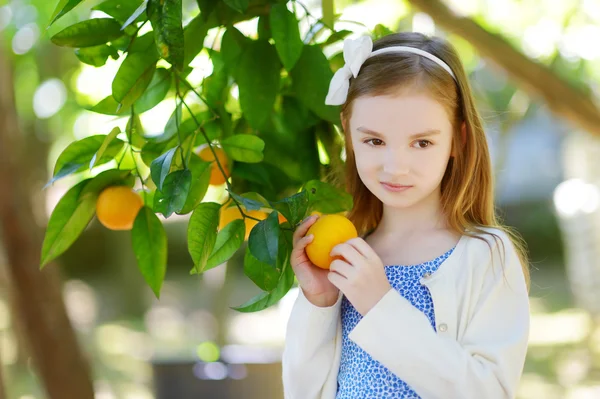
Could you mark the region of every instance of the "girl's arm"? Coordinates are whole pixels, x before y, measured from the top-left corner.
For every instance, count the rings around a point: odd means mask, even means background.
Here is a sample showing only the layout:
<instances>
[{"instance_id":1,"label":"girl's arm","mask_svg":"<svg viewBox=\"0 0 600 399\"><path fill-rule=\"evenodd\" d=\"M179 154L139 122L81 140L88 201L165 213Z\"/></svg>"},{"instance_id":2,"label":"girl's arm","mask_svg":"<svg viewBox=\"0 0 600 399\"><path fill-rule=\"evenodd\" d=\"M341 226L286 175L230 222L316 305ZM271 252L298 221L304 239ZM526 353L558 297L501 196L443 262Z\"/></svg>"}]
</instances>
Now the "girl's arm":
<instances>
[{"instance_id":1,"label":"girl's arm","mask_svg":"<svg viewBox=\"0 0 600 399\"><path fill-rule=\"evenodd\" d=\"M482 399L501 399L514 398L524 365L529 331L529 309L528 292L519 259L510 241L504 234L500 234L504 243L505 252L501 246L492 246L493 250L488 263L480 294L475 300L474 312L463 337L459 342L452 338L437 334L432 328L426 316L414 307L395 290L390 290L375 307L370 310L348 336L373 357L410 385L424 399Z\"/></svg>"},{"instance_id":2,"label":"girl's arm","mask_svg":"<svg viewBox=\"0 0 600 399\"><path fill-rule=\"evenodd\" d=\"M330 373L336 372L335 367L338 323L340 323L340 314L342 293L340 293L335 304L329 307L319 307L312 304L299 288L298 297L293 307L287 326L284 351L282 358L282 374L285 399L320 399L325 397L323 394L326 381Z\"/></svg>"}]
</instances>

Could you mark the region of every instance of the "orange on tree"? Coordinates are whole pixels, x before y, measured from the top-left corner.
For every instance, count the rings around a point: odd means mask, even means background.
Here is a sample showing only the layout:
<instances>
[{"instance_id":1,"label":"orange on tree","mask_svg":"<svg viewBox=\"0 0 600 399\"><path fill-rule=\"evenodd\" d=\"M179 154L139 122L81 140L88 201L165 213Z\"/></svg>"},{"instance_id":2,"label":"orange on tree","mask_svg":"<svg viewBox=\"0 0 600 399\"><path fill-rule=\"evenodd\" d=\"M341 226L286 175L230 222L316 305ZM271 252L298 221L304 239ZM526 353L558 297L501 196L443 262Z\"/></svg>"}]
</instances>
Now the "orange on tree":
<instances>
[{"instance_id":1,"label":"orange on tree","mask_svg":"<svg viewBox=\"0 0 600 399\"><path fill-rule=\"evenodd\" d=\"M236 205L230 206L230 201L221 208L219 224L219 230L223 229L228 224L234 220L238 219L242 219L242 215ZM262 220L265 219L269 215L265 212L260 210L252 210L248 211L242 207L243 210L246 215ZM247 217L244 221L245 225L245 239L246 241L249 237L251 229L258 223L258 221Z\"/></svg>"},{"instance_id":2,"label":"orange on tree","mask_svg":"<svg viewBox=\"0 0 600 399\"><path fill-rule=\"evenodd\" d=\"M96 203L96 214L99 221L107 228L113 230L130 230L133 226L136 217L143 204L142 199L138 193L128 186L111 186L104 189L100 194Z\"/></svg>"},{"instance_id":3,"label":"orange on tree","mask_svg":"<svg viewBox=\"0 0 600 399\"><path fill-rule=\"evenodd\" d=\"M198 156L203 160L211 163L211 172L209 184L212 185L222 185L231 174L229 168L229 159L227 155L223 149L213 145L213 148L216 154L217 158L223 169L225 173L226 177L223 174L215 161L215 157L208 144L204 144L197 151Z\"/></svg>"},{"instance_id":4,"label":"orange on tree","mask_svg":"<svg viewBox=\"0 0 600 399\"><path fill-rule=\"evenodd\" d=\"M343 215L335 214L322 215L308 230L306 235L314 235L313 240L306 247L306 253L311 262L317 266L324 269L329 269L330 265L333 260L342 257L331 257L330 253L335 246L350 239L358 236L357 230L351 221Z\"/></svg>"}]
</instances>

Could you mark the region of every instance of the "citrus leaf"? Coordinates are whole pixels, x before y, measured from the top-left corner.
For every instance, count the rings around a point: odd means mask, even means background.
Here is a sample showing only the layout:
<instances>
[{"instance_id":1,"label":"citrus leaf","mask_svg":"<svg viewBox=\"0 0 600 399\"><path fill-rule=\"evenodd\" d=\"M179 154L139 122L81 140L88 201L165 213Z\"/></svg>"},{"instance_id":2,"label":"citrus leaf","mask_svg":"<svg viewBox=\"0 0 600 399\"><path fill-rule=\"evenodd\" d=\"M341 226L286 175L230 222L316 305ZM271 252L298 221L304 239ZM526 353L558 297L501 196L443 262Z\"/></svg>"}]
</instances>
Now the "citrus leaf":
<instances>
[{"instance_id":1,"label":"citrus leaf","mask_svg":"<svg viewBox=\"0 0 600 399\"><path fill-rule=\"evenodd\" d=\"M263 39L267 40L271 38L272 36L271 27L269 17L270 16L262 15L258 18L257 32L258 36L259 39Z\"/></svg>"},{"instance_id":2,"label":"citrus leaf","mask_svg":"<svg viewBox=\"0 0 600 399\"><path fill-rule=\"evenodd\" d=\"M116 126L105 138L103 142L97 152L93 156L90 162L89 167L91 169L96 166L98 162L102 157L108 148L108 147L117 136L120 132L120 129Z\"/></svg>"},{"instance_id":3,"label":"citrus leaf","mask_svg":"<svg viewBox=\"0 0 600 399\"><path fill-rule=\"evenodd\" d=\"M324 43L320 44L321 48L332 44L344 39L348 35L352 34L352 31L348 30L342 30L332 33Z\"/></svg>"},{"instance_id":4,"label":"citrus leaf","mask_svg":"<svg viewBox=\"0 0 600 399\"><path fill-rule=\"evenodd\" d=\"M243 134L238 134L225 138L221 143L224 149L231 158L237 161L249 163L257 163L263 161L263 152L265 144L261 138L255 135Z\"/></svg>"},{"instance_id":5,"label":"citrus leaf","mask_svg":"<svg viewBox=\"0 0 600 399\"><path fill-rule=\"evenodd\" d=\"M257 295L242 305L235 307L231 307L231 309L246 313L261 311L275 304L288 293L294 282L294 276L293 269L288 265L285 266L276 287L272 292L263 292Z\"/></svg>"},{"instance_id":6,"label":"citrus leaf","mask_svg":"<svg viewBox=\"0 0 600 399\"><path fill-rule=\"evenodd\" d=\"M270 24L273 38L275 42L275 46L280 59L287 70L290 71L301 56L304 44L301 38L297 20L293 13L289 11L285 4L276 4L271 7L270 16Z\"/></svg>"},{"instance_id":7,"label":"citrus leaf","mask_svg":"<svg viewBox=\"0 0 600 399\"><path fill-rule=\"evenodd\" d=\"M184 56L184 34L182 24L182 0L148 0L148 6L147 13L151 22L155 35L156 43L158 51L162 58L166 60L174 66L179 71L183 70Z\"/></svg>"},{"instance_id":8,"label":"citrus leaf","mask_svg":"<svg viewBox=\"0 0 600 399\"><path fill-rule=\"evenodd\" d=\"M107 0L91 8L95 10L101 11L110 16L123 23L129 19L144 1L142 0L131 0L127 1L119 0ZM138 17L136 21L140 21L143 19Z\"/></svg>"},{"instance_id":9,"label":"citrus leaf","mask_svg":"<svg viewBox=\"0 0 600 399\"><path fill-rule=\"evenodd\" d=\"M333 74L328 61L320 48L316 45L304 46L302 54L294 67L290 72L292 80L292 89L303 104L317 114L321 118L331 122L339 124L339 107L330 106L325 104L325 98L329 88L329 84Z\"/></svg>"},{"instance_id":10,"label":"citrus leaf","mask_svg":"<svg viewBox=\"0 0 600 399\"><path fill-rule=\"evenodd\" d=\"M152 179L159 191L161 191L165 180L170 171L173 158L177 147L173 147L152 162L150 166L151 174Z\"/></svg>"},{"instance_id":11,"label":"citrus leaf","mask_svg":"<svg viewBox=\"0 0 600 399\"><path fill-rule=\"evenodd\" d=\"M129 108L145 91L148 87L152 79L156 69L156 63L158 59L155 52L149 52L129 54L121 65L112 83L112 94L115 100L124 108Z\"/></svg>"},{"instance_id":12,"label":"citrus leaf","mask_svg":"<svg viewBox=\"0 0 600 399\"><path fill-rule=\"evenodd\" d=\"M145 280L152 290L158 299L160 296L160 291L166 274L167 256L167 236L163 225L151 208L144 206L138 213L133 225L132 232L132 245L139 268Z\"/></svg>"},{"instance_id":13,"label":"citrus leaf","mask_svg":"<svg viewBox=\"0 0 600 399\"><path fill-rule=\"evenodd\" d=\"M104 66L109 56L116 60L119 58L119 53L114 47L104 44L101 45L97 46L80 48L75 50L75 54L80 61L86 64L91 65L97 67Z\"/></svg>"},{"instance_id":14,"label":"citrus leaf","mask_svg":"<svg viewBox=\"0 0 600 399\"><path fill-rule=\"evenodd\" d=\"M276 210L283 214L291 225L294 226L303 219L306 215L309 203L308 193L305 188L302 191L289 197L288 197L276 202L271 202L271 206Z\"/></svg>"},{"instance_id":15,"label":"citrus leaf","mask_svg":"<svg viewBox=\"0 0 600 399\"><path fill-rule=\"evenodd\" d=\"M279 225L277 212L271 212L267 218L261 221L254 227L250 233L248 246L253 256L258 260L270 266L275 269L277 265L278 246L280 226Z\"/></svg>"},{"instance_id":16,"label":"citrus leaf","mask_svg":"<svg viewBox=\"0 0 600 399\"><path fill-rule=\"evenodd\" d=\"M218 225L219 225L219 212L221 205L214 202L204 202L199 205L192 214L189 221L187 234L188 236L188 250L194 263L194 267L192 271L198 273L202 273L205 269L207 260L212 252L216 242Z\"/></svg>"},{"instance_id":17,"label":"citrus leaf","mask_svg":"<svg viewBox=\"0 0 600 399\"><path fill-rule=\"evenodd\" d=\"M166 68L157 68L152 79L152 80L146 90L134 104L134 110L136 114L139 114L147 111L153 108L161 102L166 96L172 84L171 74Z\"/></svg>"},{"instance_id":18,"label":"citrus leaf","mask_svg":"<svg viewBox=\"0 0 600 399\"><path fill-rule=\"evenodd\" d=\"M244 13L247 9L249 5L249 0L224 0L225 5L226 4L233 9L239 12L240 13Z\"/></svg>"},{"instance_id":19,"label":"citrus leaf","mask_svg":"<svg viewBox=\"0 0 600 399\"><path fill-rule=\"evenodd\" d=\"M111 18L99 18L83 21L75 24L68 27L54 35L51 39L53 43L59 46L72 47L90 47L100 45L114 40L124 35L120 28L120 24L115 20Z\"/></svg>"},{"instance_id":20,"label":"citrus leaf","mask_svg":"<svg viewBox=\"0 0 600 399\"><path fill-rule=\"evenodd\" d=\"M61 169L46 183L43 189L45 189L51 185L56 181L62 178L67 176L78 172L83 170L85 165L84 163L72 163L68 162L63 165Z\"/></svg>"},{"instance_id":21,"label":"citrus leaf","mask_svg":"<svg viewBox=\"0 0 600 399\"><path fill-rule=\"evenodd\" d=\"M221 52L224 64L231 71L235 73L240 58L245 48L251 41L238 30L234 27L229 27L222 37Z\"/></svg>"},{"instance_id":22,"label":"citrus leaf","mask_svg":"<svg viewBox=\"0 0 600 399\"><path fill-rule=\"evenodd\" d=\"M205 21L203 12L202 12L190 21L184 28L184 65L188 65L200 52L204 46L204 41L210 25Z\"/></svg>"},{"instance_id":23,"label":"citrus leaf","mask_svg":"<svg viewBox=\"0 0 600 399\"><path fill-rule=\"evenodd\" d=\"M139 19L139 18L147 9L147 5L148 1L146 0L141 4L140 4L124 23L121 29L124 29L134 22Z\"/></svg>"},{"instance_id":24,"label":"citrus leaf","mask_svg":"<svg viewBox=\"0 0 600 399\"><path fill-rule=\"evenodd\" d=\"M200 157L192 153L188 165L192 175L192 182L185 204L179 214L186 214L195 209L205 196L209 186L211 173L211 163L201 160Z\"/></svg>"},{"instance_id":25,"label":"citrus leaf","mask_svg":"<svg viewBox=\"0 0 600 399\"><path fill-rule=\"evenodd\" d=\"M244 241L245 233L245 224L243 220L238 219L231 222L218 232L215 244L211 254L207 260L204 270L205 271L215 267L229 260L241 246Z\"/></svg>"},{"instance_id":26,"label":"citrus leaf","mask_svg":"<svg viewBox=\"0 0 600 399\"><path fill-rule=\"evenodd\" d=\"M184 206L190 190L192 174L188 168L183 170L178 170L171 173L165 178L162 190L157 191L155 195L154 207L152 208L157 212L162 213L166 218L170 217L174 212L180 212Z\"/></svg>"},{"instance_id":27,"label":"citrus leaf","mask_svg":"<svg viewBox=\"0 0 600 399\"><path fill-rule=\"evenodd\" d=\"M271 114L279 88L280 74L280 62L275 49L269 42L264 41L253 41L249 42L239 61L235 76L239 89L239 100L242 111L249 124L256 129L261 129Z\"/></svg>"},{"instance_id":28,"label":"citrus leaf","mask_svg":"<svg viewBox=\"0 0 600 399\"><path fill-rule=\"evenodd\" d=\"M71 10L84 0L60 0L55 9L50 20L48 27L50 27L53 23Z\"/></svg>"},{"instance_id":29,"label":"citrus leaf","mask_svg":"<svg viewBox=\"0 0 600 399\"><path fill-rule=\"evenodd\" d=\"M84 230L94 216L96 200L93 196L88 196L81 200L80 196L82 189L89 183L90 178L79 183L70 189L60 200L54 209L50 217L47 227L42 247L41 260L40 268L42 268L48 263L66 251L76 240Z\"/></svg>"},{"instance_id":30,"label":"citrus leaf","mask_svg":"<svg viewBox=\"0 0 600 399\"><path fill-rule=\"evenodd\" d=\"M311 180L305 184L305 188L307 191L310 211L316 210L326 214L343 212L343 211L350 211L353 205L353 200L351 195L345 191L336 188L329 184L316 180Z\"/></svg>"},{"instance_id":31,"label":"citrus leaf","mask_svg":"<svg viewBox=\"0 0 600 399\"><path fill-rule=\"evenodd\" d=\"M80 199L86 196L97 196L106 188L110 186L119 185L127 186L133 188L135 181L135 177L132 175L130 170L109 169L100 173L93 178L91 180L82 191L80 195Z\"/></svg>"},{"instance_id":32,"label":"citrus leaf","mask_svg":"<svg viewBox=\"0 0 600 399\"><path fill-rule=\"evenodd\" d=\"M245 250L244 265L244 274L260 288L265 291L271 291L277 286L280 275L276 269L270 265L257 259L252 253L249 246Z\"/></svg>"},{"instance_id":33,"label":"citrus leaf","mask_svg":"<svg viewBox=\"0 0 600 399\"><path fill-rule=\"evenodd\" d=\"M106 139L107 135L95 135L70 143L59 156L56 162L53 175L56 176L60 170L67 165L80 164L85 165L78 170L83 170L91 161ZM95 162L96 166L111 160L121 151L124 145L123 141L119 139L113 139L105 150L102 156Z\"/></svg>"},{"instance_id":34,"label":"citrus leaf","mask_svg":"<svg viewBox=\"0 0 600 399\"><path fill-rule=\"evenodd\" d=\"M137 148L143 148L146 142L144 138L144 133L143 126L140 119L139 114L136 113L131 117L129 119L126 126L126 132L129 143Z\"/></svg>"},{"instance_id":35,"label":"citrus leaf","mask_svg":"<svg viewBox=\"0 0 600 399\"><path fill-rule=\"evenodd\" d=\"M228 190L229 194L238 202L242 204L244 208L248 210L248 211L253 210L259 210L265 207L269 207L269 202L265 199L259 194L253 192L245 193L241 195Z\"/></svg>"}]
</instances>

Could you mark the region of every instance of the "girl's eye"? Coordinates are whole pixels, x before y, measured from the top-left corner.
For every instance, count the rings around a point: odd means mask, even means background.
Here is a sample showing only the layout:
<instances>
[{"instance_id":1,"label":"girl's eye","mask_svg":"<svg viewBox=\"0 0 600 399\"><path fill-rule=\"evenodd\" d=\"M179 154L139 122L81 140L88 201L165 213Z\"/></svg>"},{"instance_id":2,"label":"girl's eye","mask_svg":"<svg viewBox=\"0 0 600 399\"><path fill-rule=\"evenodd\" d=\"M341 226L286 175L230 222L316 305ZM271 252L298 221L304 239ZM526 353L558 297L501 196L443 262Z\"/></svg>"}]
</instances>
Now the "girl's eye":
<instances>
[{"instance_id":1,"label":"girl's eye","mask_svg":"<svg viewBox=\"0 0 600 399\"><path fill-rule=\"evenodd\" d=\"M432 143L428 140L420 140L416 142L417 147L420 148L425 148L431 145Z\"/></svg>"},{"instance_id":2,"label":"girl's eye","mask_svg":"<svg viewBox=\"0 0 600 399\"><path fill-rule=\"evenodd\" d=\"M367 143L371 142L371 145L375 146L379 146L383 144L383 141L379 139L369 139L364 142Z\"/></svg>"}]
</instances>

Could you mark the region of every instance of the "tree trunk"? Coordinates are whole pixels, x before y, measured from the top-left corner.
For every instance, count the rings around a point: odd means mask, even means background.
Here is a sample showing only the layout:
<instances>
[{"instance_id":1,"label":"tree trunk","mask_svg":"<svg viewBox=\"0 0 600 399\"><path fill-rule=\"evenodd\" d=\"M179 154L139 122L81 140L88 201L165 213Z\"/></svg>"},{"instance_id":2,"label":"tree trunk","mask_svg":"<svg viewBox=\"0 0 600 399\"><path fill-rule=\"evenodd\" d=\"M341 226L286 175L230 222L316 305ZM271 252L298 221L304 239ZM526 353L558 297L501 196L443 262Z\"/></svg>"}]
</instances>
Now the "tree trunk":
<instances>
[{"instance_id":1,"label":"tree trunk","mask_svg":"<svg viewBox=\"0 0 600 399\"><path fill-rule=\"evenodd\" d=\"M61 399L68 398L93 399L94 394L89 367L78 346L77 338L68 318L62 297L60 279L56 265L48 265L43 272L39 270L42 235L34 213L45 201L33 201L33 194L43 195L32 176L31 167L26 160L32 160L38 165L45 165L44 161L27 155L40 150L41 142L32 135L27 137L20 132L15 108L11 64L0 46L0 132L0 230L7 257L7 276L11 286L12 298L27 335L28 342L39 376L50 398ZM26 140L37 142L37 148Z\"/></svg>"},{"instance_id":2,"label":"tree trunk","mask_svg":"<svg viewBox=\"0 0 600 399\"><path fill-rule=\"evenodd\" d=\"M448 31L458 34L473 45L482 56L486 57L505 70L516 83L534 97L542 97L552 111L578 125L584 130L595 135L600 135L600 111L591 98L568 84L545 66L530 59L514 48L505 40L501 37L489 32L471 19L454 14L441 0L408 0L412 5L431 16L435 22Z\"/></svg>"}]
</instances>

